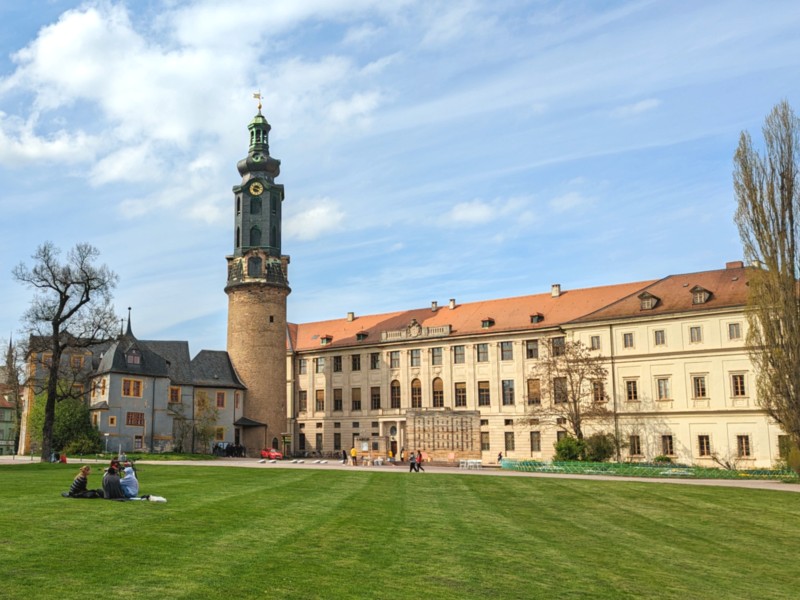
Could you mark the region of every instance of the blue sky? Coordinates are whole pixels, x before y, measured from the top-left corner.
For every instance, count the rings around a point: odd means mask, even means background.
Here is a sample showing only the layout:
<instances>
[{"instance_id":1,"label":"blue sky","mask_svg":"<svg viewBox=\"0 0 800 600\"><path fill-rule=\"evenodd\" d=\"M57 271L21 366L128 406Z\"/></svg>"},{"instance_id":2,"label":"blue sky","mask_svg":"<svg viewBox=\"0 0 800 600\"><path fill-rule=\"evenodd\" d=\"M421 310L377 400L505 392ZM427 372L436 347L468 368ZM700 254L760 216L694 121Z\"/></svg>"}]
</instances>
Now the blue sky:
<instances>
[{"instance_id":1,"label":"blue sky","mask_svg":"<svg viewBox=\"0 0 800 600\"><path fill-rule=\"evenodd\" d=\"M383 0L88 2L41 0L0 4L0 341L17 330L32 293L12 280L11 270L47 239L66 250L78 242L91 242L120 278L114 301L121 316L133 306L134 332L142 339L188 339L192 352L226 347L225 255L233 251L233 186L240 181L235 165L247 153L247 124L257 109L251 94L260 88L271 130L271 154L281 160L285 188L283 252L291 256L289 320L304 322L428 306L432 300L464 302L545 292L556 282L565 290L717 268L742 256L733 218L732 157L742 129L759 139L764 116L783 98L800 111L800 4L792 2L602 2Z\"/></svg>"}]
</instances>

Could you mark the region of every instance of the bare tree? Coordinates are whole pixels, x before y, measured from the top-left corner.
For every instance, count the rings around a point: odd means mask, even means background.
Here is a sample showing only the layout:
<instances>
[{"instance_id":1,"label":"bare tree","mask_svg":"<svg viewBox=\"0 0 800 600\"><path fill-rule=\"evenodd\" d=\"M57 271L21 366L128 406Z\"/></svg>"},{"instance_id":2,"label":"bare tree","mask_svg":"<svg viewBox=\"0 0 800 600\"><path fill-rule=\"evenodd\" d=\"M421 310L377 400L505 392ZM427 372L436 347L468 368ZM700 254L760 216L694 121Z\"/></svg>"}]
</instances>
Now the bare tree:
<instances>
[{"instance_id":1,"label":"bare tree","mask_svg":"<svg viewBox=\"0 0 800 600\"><path fill-rule=\"evenodd\" d=\"M774 107L763 125L764 154L756 150L748 133L742 132L734 160L734 185L738 206L735 218L743 244L745 258L757 267L749 273L748 342L751 358L757 369L758 402L797 443L800 439L800 305L798 301L798 276L800 272L800 255L798 251L798 227L800 223L800 188L798 178L800 151L800 122L787 102L783 101Z\"/></svg>"},{"instance_id":2,"label":"bare tree","mask_svg":"<svg viewBox=\"0 0 800 600\"><path fill-rule=\"evenodd\" d=\"M87 348L111 337L117 322L111 303L111 292L119 278L105 265L96 266L99 250L89 244L79 243L67 253L65 263L59 260L60 251L50 241L40 245L32 257L36 263L30 268L22 263L13 269L13 278L34 290L34 296L30 306L23 317L24 328L29 337L29 357L44 351L49 354L45 375L46 399L41 454L43 460L48 459L52 451L52 433L56 401L76 394L76 388L64 380L73 365L62 365L62 357L67 348Z\"/></svg>"},{"instance_id":3,"label":"bare tree","mask_svg":"<svg viewBox=\"0 0 800 600\"><path fill-rule=\"evenodd\" d=\"M539 346L539 359L531 371L528 386L528 421L544 418L554 419L561 429L580 439L584 438L586 421L602 422L611 418L613 413L606 408L608 396L605 391L605 383L608 373L602 357L595 354L580 342L567 341L563 338L554 338Z\"/></svg>"}]
</instances>

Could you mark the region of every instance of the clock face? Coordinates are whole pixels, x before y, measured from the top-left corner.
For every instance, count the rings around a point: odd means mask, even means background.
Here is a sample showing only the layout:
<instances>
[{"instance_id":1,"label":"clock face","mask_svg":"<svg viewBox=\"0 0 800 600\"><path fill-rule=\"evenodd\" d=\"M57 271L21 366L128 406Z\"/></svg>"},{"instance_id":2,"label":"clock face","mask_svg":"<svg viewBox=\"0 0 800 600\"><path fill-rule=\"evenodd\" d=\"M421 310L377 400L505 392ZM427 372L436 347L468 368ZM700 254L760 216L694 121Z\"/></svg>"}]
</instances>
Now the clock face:
<instances>
[{"instance_id":1,"label":"clock face","mask_svg":"<svg viewBox=\"0 0 800 600\"><path fill-rule=\"evenodd\" d=\"M257 196L259 195L263 192L264 188L262 184L258 182L253 182L249 187L249 191L251 195Z\"/></svg>"}]
</instances>

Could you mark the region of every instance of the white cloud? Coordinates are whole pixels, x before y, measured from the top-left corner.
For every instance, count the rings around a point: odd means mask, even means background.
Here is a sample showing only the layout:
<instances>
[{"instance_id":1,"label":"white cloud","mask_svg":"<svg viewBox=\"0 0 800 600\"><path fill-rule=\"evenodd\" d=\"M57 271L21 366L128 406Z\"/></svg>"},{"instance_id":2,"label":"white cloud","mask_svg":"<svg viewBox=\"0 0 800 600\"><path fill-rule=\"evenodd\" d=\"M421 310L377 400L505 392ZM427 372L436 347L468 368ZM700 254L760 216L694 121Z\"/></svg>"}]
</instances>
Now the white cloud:
<instances>
[{"instance_id":1,"label":"white cloud","mask_svg":"<svg viewBox=\"0 0 800 600\"><path fill-rule=\"evenodd\" d=\"M346 215L337 201L325 197L299 203L301 212L288 216L284 216L283 232L286 238L307 241L317 239L327 234L338 230Z\"/></svg>"},{"instance_id":2,"label":"white cloud","mask_svg":"<svg viewBox=\"0 0 800 600\"><path fill-rule=\"evenodd\" d=\"M343 41L344 44L358 45L375 39L385 33L385 28L376 26L370 23L350 27L345 34Z\"/></svg>"},{"instance_id":3,"label":"white cloud","mask_svg":"<svg viewBox=\"0 0 800 600\"><path fill-rule=\"evenodd\" d=\"M552 210L557 213L561 213L580 208L585 208L593 203L593 199L574 191L572 192L568 192L551 200L549 204Z\"/></svg>"},{"instance_id":4,"label":"white cloud","mask_svg":"<svg viewBox=\"0 0 800 600\"><path fill-rule=\"evenodd\" d=\"M381 98L380 93L374 91L365 93L357 93L348 99L334 102L331 106L329 112L331 119L340 123L349 121L354 118L363 118L367 117L378 107Z\"/></svg>"},{"instance_id":5,"label":"white cloud","mask_svg":"<svg viewBox=\"0 0 800 600\"><path fill-rule=\"evenodd\" d=\"M477 225L499 220L511 220L518 224L529 224L535 220L535 214L531 207L532 199L528 197L517 196L509 198L487 201L476 199L456 204L448 213L443 222L444 226L463 225Z\"/></svg>"},{"instance_id":6,"label":"white cloud","mask_svg":"<svg viewBox=\"0 0 800 600\"><path fill-rule=\"evenodd\" d=\"M660 100L654 98L650 98L635 103L622 106L615 108L612 112L613 116L620 118L626 118L635 116L652 110L660 106L661 102Z\"/></svg>"}]
</instances>

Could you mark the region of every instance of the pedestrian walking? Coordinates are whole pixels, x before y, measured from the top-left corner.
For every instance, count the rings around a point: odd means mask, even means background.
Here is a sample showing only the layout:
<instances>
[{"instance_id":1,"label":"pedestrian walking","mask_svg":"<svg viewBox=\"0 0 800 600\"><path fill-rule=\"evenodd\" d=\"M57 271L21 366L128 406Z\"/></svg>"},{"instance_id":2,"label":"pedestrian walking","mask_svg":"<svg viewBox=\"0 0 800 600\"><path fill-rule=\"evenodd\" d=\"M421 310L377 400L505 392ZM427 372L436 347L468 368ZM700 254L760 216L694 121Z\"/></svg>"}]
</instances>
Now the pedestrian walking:
<instances>
[{"instance_id":1,"label":"pedestrian walking","mask_svg":"<svg viewBox=\"0 0 800 600\"><path fill-rule=\"evenodd\" d=\"M422 471L424 472L425 470L422 466L423 460L423 456L420 450L417 451L416 460L416 468L417 472Z\"/></svg>"},{"instance_id":2,"label":"pedestrian walking","mask_svg":"<svg viewBox=\"0 0 800 600\"><path fill-rule=\"evenodd\" d=\"M417 470L416 467L416 458L414 454L415 453L411 453L409 459L409 465L410 467L409 472L414 472Z\"/></svg>"}]
</instances>

